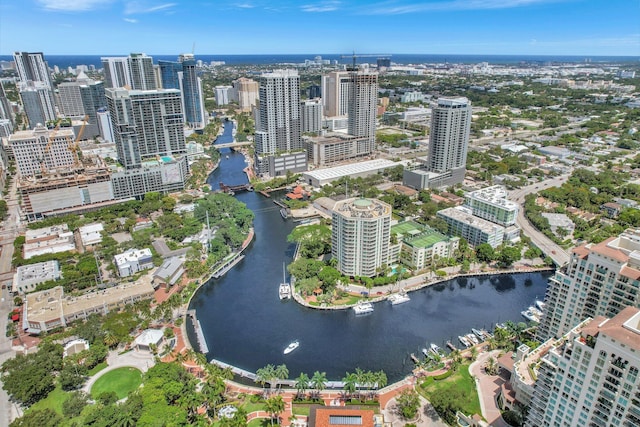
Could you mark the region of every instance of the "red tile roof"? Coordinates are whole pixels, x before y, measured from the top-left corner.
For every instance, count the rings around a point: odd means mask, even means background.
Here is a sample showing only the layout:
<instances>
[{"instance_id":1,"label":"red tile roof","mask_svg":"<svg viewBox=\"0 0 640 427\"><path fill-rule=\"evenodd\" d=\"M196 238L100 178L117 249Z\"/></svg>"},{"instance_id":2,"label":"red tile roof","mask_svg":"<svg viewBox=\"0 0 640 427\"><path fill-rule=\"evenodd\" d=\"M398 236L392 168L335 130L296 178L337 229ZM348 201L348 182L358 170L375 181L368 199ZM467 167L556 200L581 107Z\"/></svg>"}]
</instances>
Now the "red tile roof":
<instances>
[{"instance_id":1,"label":"red tile roof","mask_svg":"<svg viewBox=\"0 0 640 427\"><path fill-rule=\"evenodd\" d=\"M366 427L374 427L374 414L373 410L352 409L341 407L318 407L316 408L311 408L309 420L309 427L337 427L346 426L353 427L355 424L334 424L330 423L330 418L333 416L343 417L360 416L363 423L355 425Z\"/></svg>"}]
</instances>

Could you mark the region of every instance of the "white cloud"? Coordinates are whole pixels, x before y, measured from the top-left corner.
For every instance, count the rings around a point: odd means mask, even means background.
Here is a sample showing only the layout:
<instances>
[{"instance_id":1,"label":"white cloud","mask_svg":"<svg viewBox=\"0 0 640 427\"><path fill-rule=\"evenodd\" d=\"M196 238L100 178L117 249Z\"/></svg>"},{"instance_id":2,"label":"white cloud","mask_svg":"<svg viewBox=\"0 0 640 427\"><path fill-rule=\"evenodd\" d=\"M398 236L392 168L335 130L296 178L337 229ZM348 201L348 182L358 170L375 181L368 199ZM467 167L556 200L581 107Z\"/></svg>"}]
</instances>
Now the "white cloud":
<instances>
[{"instance_id":1,"label":"white cloud","mask_svg":"<svg viewBox=\"0 0 640 427\"><path fill-rule=\"evenodd\" d=\"M87 11L95 9L112 2L114 0L36 0L44 9L54 11L71 11L76 12Z\"/></svg>"},{"instance_id":2,"label":"white cloud","mask_svg":"<svg viewBox=\"0 0 640 427\"><path fill-rule=\"evenodd\" d=\"M338 9L340 5L340 1L326 1L321 3L313 4L309 4L301 6L301 10L304 12L311 12L313 13L334 11Z\"/></svg>"},{"instance_id":3,"label":"white cloud","mask_svg":"<svg viewBox=\"0 0 640 427\"><path fill-rule=\"evenodd\" d=\"M234 6L238 8L245 9L251 9L256 7L252 4L246 3L241 3L239 4L235 4Z\"/></svg>"},{"instance_id":4,"label":"white cloud","mask_svg":"<svg viewBox=\"0 0 640 427\"><path fill-rule=\"evenodd\" d=\"M138 20L136 19L127 18L123 18L124 21L130 23L134 24L138 22Z\"/></svg>"},{"instance_id":5,"label":"white cloud","mask_svg":"<svg viewBox=\"0 0 640 427\"><path fill-rule=\"evenodd\" d=\"M152 12L166 11L177 5L176 3L170 3L156 4L156 2L142 1L131 1L126 3L124 14L128 15L135 14L154 13Z\"/></svg>"},{"instance_id":6,"label":"white cloud","mask_svg":"<svg viewBox=\"0 0 640 427\"><path fill-rule=\"evenodd\" d=\"M433 11L477 10L500 9L514 8L538 4L561 2L566 0L451 0L447 1L443 1L412 3L402 3L395 1L390 1L373 5L366 9L361 10L365 14L403 14Z\"/></svg>"}]
</instances>

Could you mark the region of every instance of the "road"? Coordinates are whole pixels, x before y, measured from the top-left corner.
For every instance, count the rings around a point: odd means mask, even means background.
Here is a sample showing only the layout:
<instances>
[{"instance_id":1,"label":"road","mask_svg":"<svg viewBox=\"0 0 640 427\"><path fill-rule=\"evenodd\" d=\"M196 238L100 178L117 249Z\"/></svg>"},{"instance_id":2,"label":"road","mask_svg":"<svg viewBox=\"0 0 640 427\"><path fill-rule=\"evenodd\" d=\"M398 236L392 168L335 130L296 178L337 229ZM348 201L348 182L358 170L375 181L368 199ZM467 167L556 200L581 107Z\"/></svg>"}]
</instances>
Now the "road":
<instances>
[{"instance_id":1,"label":"road","mask_svg":"<svg viewBox=\"0 0 640 427\"><path fill-rule=\"evenodd\" d=\"M0 243L1 247L0 258L0 358L0 364L4 363L7 359L14 357L15 353L11 347L11 340L6 337L6 327L9 320L7 316L13 305L12 298L10 293L13 275L11 264L14 250L13 243L16 237L23 229L24 225L21 220L17 194L16 179L13 178L9 193L6 199L8 207L8 215L6 220L2 224L0 231ZM7 393L0 386L0 427L6 427L19 413L16 407L10 403Z\"/></svg>"},{"instance_id":2,"label":"road","mask_svg":"<svg viewBox=\"0 0 640 427\"><path fill-rule=\"evenodd\" d=\"M524 215L524 201L526 195L537 192L543 189L560 186L565 182L569 175L563 175L514 190L509 191L509 199L521 205L520 206L516 223L522 230L523 234L529 237L534 245L540 249L543 253L553 259L556 265L561 266L569 262L570 256L566 251L534 227Z\"/></svg>"}]
</instances>

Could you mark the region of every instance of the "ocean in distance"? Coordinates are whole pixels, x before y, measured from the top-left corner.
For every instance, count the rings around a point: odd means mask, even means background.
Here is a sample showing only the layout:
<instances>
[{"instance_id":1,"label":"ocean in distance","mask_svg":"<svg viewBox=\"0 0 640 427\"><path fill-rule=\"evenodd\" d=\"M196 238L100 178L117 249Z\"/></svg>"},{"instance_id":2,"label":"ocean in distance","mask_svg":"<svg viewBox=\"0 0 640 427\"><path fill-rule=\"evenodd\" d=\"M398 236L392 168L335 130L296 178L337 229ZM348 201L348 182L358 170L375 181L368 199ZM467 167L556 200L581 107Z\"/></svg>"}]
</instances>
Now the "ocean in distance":
<instances>
[{"instance_id":1,"label":"ocean in distance","mask_svg":"<svg viewBox=\"0 0 640 427\"><path fill-rule=\"evenodd\" d=\"M448 63L470 64L484 62L492 64L546 63L590 63L594 64L640 62L640 57L634 56L593 56L501 55L482 55L409 54L400 54L384 55L379 56L389 56L392 63L401 64ZM336 60L340 63L348 65L351 61L351 57L343 58L338 54L275 54L253 55L226 55L196 54L196 59L201 60L206 63L213 61L223 61L228 65L258 65L281 64L294 64L303 63L307 60L313 60L317 55L327 60ZM97 68L101 68L100 56L125 56L129 54L77 55L49 55L45 53L45 57L50 67L57 66L61 68L74 67L78 65L93 65ZM178 53L171 55L164 55L148 54L154 58L154 62L161 60L177 60ZM368 62L375 62L376 56L359 58L357 63ZM13 57L9 55L0 55L0 61L12 61Z\"/></svg>"}]
</instances>

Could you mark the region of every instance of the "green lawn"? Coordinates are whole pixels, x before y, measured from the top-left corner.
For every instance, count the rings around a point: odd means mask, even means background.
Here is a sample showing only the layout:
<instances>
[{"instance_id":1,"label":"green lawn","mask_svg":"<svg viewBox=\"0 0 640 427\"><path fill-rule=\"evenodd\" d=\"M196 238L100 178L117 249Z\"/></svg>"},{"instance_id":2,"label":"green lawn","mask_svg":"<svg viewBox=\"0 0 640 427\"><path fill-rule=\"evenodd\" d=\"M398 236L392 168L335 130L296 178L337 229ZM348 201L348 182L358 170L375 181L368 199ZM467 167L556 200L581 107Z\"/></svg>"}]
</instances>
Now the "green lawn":
<instances>
[{"instance_id":1,"label":"green lawn","mask_svg":"<svg viewBox=\"0 0 640 427\"><path fill-rule=\"evenodd\" d=\"M108 366L106 362L101 362L103 363L100 363L90 370L89 370L88 374L89 376L93 376Z\"/></svg>"},{"instance_id":2,"label":"green lawn","mask_svg":"<svg viewBox=\"0 0 640 427\"><path fill-rule=\"evenodd\" d=\"M95 382L91 389L91 397L96 398L104 392L114 391L119 399L126 397L130 391L132 391L138 388L142 382L142 374L140 370L130 367L122 367L106 373Z\"/></svg>"},{"instance_id":3,"label":"green lawn","mask_svg":"<svg viewBox=\"0 0 640 427\"><path fill-rule=\"evenodd\" d=\"M265 409L265 404L260 402L256 403L251 402L247 399L244 403L241 404L241 407L246 410L247 413L249 413Z\"/></svg>"},{"instance_id":4,"label":"green lawn","mask_svg":"<svg viewBox=\"0 0 640 427\"><path fill-rule=\"evenodd\" d=\"M443 380L437 381L432 377L427 377L420 385L417 389L428 399L432 395L446 392L450 390L455 391L460 391L465 396L464 400L459 402L464 413L469 415L476 414L481 414L479 399L476 388L475 381L471 376L468 369L470 364L466 363L459 366L458 370L449 377Z\"/></svg>"},{"instance_id":5,"label":"green lawn","mask_svg":"<svg viewBox=\"0 0 640 427\"><path fill-rule=\"evenodd\" d=\"M68 398L68 393L62 390L61 386L57 384L55 389L51 391L45 399L41 400L30 407L27 411L49 409L53 410L62 416L62 405L64 401Z\"/></svg>"},{"instance_id":6,"label":"green lawn","mask_svg":"<svg viewBox=\"0 0 640 427\"><path fill-rule=\"evenodd\" d=\"M270 427L271 423L269 419L267 418L259 418L253 420L248 423L248 427ZM276 425L274 421L274 426Z\"/></svg>"}]
</instances>

